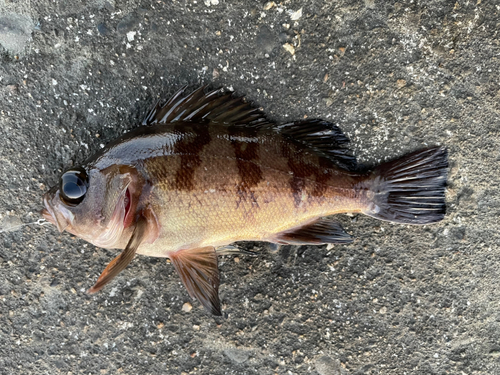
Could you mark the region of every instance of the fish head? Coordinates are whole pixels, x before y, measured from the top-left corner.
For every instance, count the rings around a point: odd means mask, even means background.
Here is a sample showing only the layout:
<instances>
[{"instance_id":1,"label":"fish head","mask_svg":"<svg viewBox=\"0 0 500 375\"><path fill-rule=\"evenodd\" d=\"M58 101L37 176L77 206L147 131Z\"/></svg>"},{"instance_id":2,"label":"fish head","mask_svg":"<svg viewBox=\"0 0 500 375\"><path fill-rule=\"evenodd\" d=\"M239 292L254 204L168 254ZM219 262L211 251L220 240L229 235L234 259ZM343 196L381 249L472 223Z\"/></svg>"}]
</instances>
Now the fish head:
<instances>
[{"instance_id":1,"label":"fish head","mask_svg":"<svg viewBox=\"0 0 500 375\"><path fill-rule=\"evenodd\" d=\"M131 173L114 165L102 170L86 166L72 168L66 171L61 177L58 184L51 188L43 197L44 208L41 213L45 219L55 225L60 232L66 231L99 247L108 248L124 248L131 233L130 225L132 220L132 186L133 178Z\"/></svg>"}]
</instances>

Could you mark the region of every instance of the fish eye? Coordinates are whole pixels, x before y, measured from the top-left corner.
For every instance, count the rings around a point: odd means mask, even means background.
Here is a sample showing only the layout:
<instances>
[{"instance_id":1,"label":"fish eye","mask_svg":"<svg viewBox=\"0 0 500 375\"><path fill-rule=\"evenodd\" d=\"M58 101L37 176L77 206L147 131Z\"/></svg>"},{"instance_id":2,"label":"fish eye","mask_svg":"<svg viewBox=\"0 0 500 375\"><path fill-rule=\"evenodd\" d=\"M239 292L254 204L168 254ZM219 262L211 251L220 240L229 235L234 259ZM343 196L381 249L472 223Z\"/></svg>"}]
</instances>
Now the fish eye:
<instances>
[{"instance_id":1,"label":"fish eye","mask_svg":"<svg viewBox=\"0 0 500 375\"><path fill-rule=\"evenodd\" d=\"M84 198L87 191L88 185L88 177L86 172L83 168L76 169L67 171L62 175L60 183L60 195L63 202L69 205L75 206L82 202Z\"/></svg>"}]
</instances>

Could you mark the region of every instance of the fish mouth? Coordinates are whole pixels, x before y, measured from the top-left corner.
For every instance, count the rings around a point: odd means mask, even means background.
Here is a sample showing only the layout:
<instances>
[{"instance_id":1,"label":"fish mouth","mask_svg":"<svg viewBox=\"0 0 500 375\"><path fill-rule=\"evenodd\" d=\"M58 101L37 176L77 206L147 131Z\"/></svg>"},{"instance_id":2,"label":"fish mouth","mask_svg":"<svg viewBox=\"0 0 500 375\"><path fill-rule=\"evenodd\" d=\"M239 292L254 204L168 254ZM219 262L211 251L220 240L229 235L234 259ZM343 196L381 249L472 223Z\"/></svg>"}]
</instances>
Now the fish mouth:
<instances>
[{"instance_id":1,"label":"fish mouth","mask_svg":"<svg viewBox=\"0 0 500 375\"><path fill-rule=\"evenodd\" d=\"M43 218L52 224L56 226L59 232L63 232L68 226L68 222L62 223L58 220L58 218L49 202L49 198L47 193L43 198L43 203L45 207L41 210L41 214Z\"/></svg>"},{"instance_id":2,"label":"fish mouth","mask_svg":"<svg viewBox=\"0 0 500 375\"><path fill-rule=\"evenodd\" d=\"M57 224L53 217L50 213L47 208L43 208L40 213L41 213L42 217L47 221L57 226Z\"/></svg>"},{"instance_id":3,"label":"fish mouth","mask_svg":"<svg viewBox=\"0 0 500 375\"><path fill-rule=\"evenodd\" d=\"M53 210L48 201L48 198L46 194L43 199L44 207L41 212L42 217L49 222L56 226L60 233L61 232L62 232L61 228L56 219Z\"/></svg>"}]
</instances>

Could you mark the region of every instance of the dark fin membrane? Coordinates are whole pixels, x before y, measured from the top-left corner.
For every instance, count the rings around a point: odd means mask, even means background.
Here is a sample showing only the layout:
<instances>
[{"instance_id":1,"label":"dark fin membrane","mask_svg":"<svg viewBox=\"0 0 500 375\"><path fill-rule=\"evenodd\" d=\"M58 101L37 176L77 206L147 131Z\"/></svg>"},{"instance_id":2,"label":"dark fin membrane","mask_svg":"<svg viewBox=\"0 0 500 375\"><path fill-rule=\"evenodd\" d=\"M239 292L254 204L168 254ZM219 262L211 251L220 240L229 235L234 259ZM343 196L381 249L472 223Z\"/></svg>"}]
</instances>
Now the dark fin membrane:
<instances>
[{"instance_id":1,"label":"dark fin membrane","mask_svg":"<svg viewBox=\"0 0 500 375\"><path fill-rule=\"evenodd\" d=\"M134 231L126 247L123 252L111 261L99 277L96 283L87 292L91 294L99 291L124 269L125 269L135 256L136 252L142 241L146 232L147 226L147 220L141 217L136 224Z\"/></svg>"},{"instance_id":2,"label":"dark fin membrane","mask_svg":"<svg viewBox=\"0 0 500 375\"><path fill-rule=\"evenodd\" d=\"M281 244L300 245L315 245L339 243L352 243L352 237L343 229L339 223L329 219L320 219L310 224L287 231L282 232L277 234L274 241Z\"/></svg>"},{"instance_id":3,"label":"dark fin membrane","mask_svg":"<svg viewBox=\"0 0 500 375\"><path fill-rule=\"evenodd\" d=\"M446 211L445 198L445 191L448 169L447 149L440 147L434 147L415 152L393 161L383 164L375 169L372 173L370 190L374 193L372 202L364 213L375 218L397 223L416 224L427 224L443 220Z\"/></svg>"},{"instance_id":4,"label":"dark fin membrane","mask_svg":"<svg viewBox=\"0 0 500 375\"><path fill-rule=\"evenodd\" d=\"M294 143L298 143L313 151L317 154L323 156L333 162L340 167L350 170L354 170L357 166L357 162L351 151L346 147L349 143L349 139L344 135L339 127L329 122L316 119L311 119L275 126L278 131Z\"/></svg>"},{"instance_id":5,"label":"dark fin membrane","mask_svg":"<svg viewBox=\"0 0 500 375\"><path fill-rule=\"evenodd\" d=\"M234 127L233 131L240 129L261 129L278 132L289 141L303 149L306 149L344 169L355 170L357 165L355 158L347 147L349 140L336 125L326 121L318 120L307 120L284 124L279 126L267 119L260 108L256 108L242 97L235 97L233 93L218 89L206 92L207 86L200 87L190 94L185 95L186 85L171 97L163 106L157 103L143 121L143 125L165 124L177 122L191 122L201 124L222 124Z\"/></svg>"},{"instance_id":6,"label":"dark fin membrane","mask_svg":"<svg viewBox=\"0 0 500 375\"><path fill-rule=\"evenodd\" d=\"M171 97L163 106L157 103L143 121L142 125L164 124L182 121L186 122L207 123L217 123L234 125L243 124L249 126L272 126L260 109L253 106L245 101L243 97L236 97L230 92L223 93L221 89L213 90L205 93L207 86L200 87L189 95L184 95L187 86L184 86Z\"/></svg>"},{"instance_id":7,"label":"dark fin membrane","mask_svg":"<svg viewBox=\"0 0 500 375\"><path fill-rule=\"evenodd\" d=\"M218 293L219 283L219 277L217 255L213 247L198 248L182 250L168 255L187 290L191 297L199 300L202 305L210 312L214 315L221 316L220 302Z\"/></svg>"}]
</instances>

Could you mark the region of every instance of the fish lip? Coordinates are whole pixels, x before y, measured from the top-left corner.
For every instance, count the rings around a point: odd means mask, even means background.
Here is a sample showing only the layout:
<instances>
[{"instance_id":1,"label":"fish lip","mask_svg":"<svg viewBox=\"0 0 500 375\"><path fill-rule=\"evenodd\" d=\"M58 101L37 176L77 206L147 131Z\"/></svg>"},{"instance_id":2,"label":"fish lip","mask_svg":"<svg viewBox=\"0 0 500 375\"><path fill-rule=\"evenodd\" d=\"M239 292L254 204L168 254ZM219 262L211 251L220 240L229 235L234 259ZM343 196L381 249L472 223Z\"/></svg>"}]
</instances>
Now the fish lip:
<instances>
[{"instance_id":1,"label":"fish lip","mask_svg":"<svg viewBox=\"0 0 500 375\"><path fill-rule=\"evenodd\" d=\"M46 193L43 198L43 202L45 207L41 210L41 214L44 219L56 226L59 232L63 232L67 227L67 225L64 227L60 224L50 204Z\"/></svg>"},{"instance_id":2,"label":"fish lip","mask_svg":"<svg viewBox=\"0 0 500 375\"><path fill-rule=\"evenodd\" d=\"M50 213L47 208L43 208L40 212L41 215L44 219L52 224L56 225L56 223L51 214Z\"/></svg>"}]
</instances>

